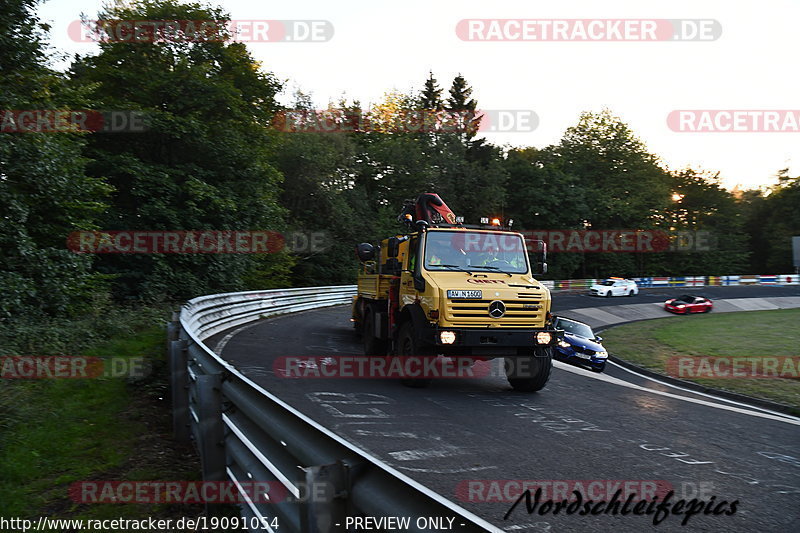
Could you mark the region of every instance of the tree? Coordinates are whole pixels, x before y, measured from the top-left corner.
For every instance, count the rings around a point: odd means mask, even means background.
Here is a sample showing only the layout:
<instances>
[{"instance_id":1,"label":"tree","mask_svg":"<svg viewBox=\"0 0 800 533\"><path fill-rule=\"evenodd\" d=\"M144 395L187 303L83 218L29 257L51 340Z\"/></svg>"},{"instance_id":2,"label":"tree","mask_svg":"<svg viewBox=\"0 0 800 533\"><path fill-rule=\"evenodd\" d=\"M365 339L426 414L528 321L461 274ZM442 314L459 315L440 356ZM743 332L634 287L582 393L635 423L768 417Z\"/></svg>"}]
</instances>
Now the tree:
<instances>
[{"instance_id":1,"label":"tree","mask_svg":"<svg viewBox=\"0 0 800 533\"><path fill-rule=\"evenodd\" d=\"M589 217L588 200L588 191L582 187L579 179L575 176L564 172L556 162L557 158L551 149L522 148L509 150L503 163L509 175L506 194L507 199L506 216L515 220L515 229L528 230L550 230L583 229L585 220ZM557 279L567 279L574 277L583 260L580 254L562 252L550 255L548 276Z\"/></svg>"},{"instance_id":2,"label":"tree","mask_svg":"<svg viewBox=\"0 0 800 533\"><path fill-rule=\"evenodd\" d=\"M271 74L263 73L243 44L218 39L200 40L186 30L175 37L151 42L102 42L99 55L78 60L70 70L75 84L90 88L93 99L106 109L139 110L147 113L147 133L121 133L93 136L87 153L94 159L89 171L95 176L106 176L115 189L103 228L133 230L283 230L284 211L277 203L281 176L271 163L277 135L267 127L277 107L274 98L281 86ZM259 279L258 288L288 284L289 257L282 253L269 255L197 254L193 255L103 256L100 265L101 270L119 275L119 294L132 297L184 297L216 291L250 288L249 283ZM99 21L140 20L228 21L229 17L219 9L173 0L144 0L136 3L111 5L98 15Z\"/></svg>"},{"instance_id":3,"label":"tree","mask_svg":"<svg viewBox=\"0 0 800 533\"><path fill-rule=\"evenodd\" d=\"M462 139L466 143L475 137L479 129L482 117L476 114L477 101L471 98L473 90L462 75L458 74L454 79L452 83L446 105L444 107L451 115L452 125L459 134Z\"/></svg>"},{"instance_id":4,"label":"tree","mask_svg":"<svg viewBox=\"0 0 800 533\"><path fill-rule=\"evenodd\" d=\"M747 267L747 237L744 230L744 221L739 204L730 192L721 187L719 175L687 168L671 174L674 180L673 187L672 204L665 212L665 217L669 220L670 230L682 232L681 242L677 243L675 253L671 254L667 266L670 271L688 275L701 275L705 274L722 275L741 271Z\"/></svg>"},{"instance_id":5,"label":"tree","mask_svg":"<svg viewBox=\"0 0 800 533\"><path fill-rule=\"evenodd\" d=\"M0 132L0 203L3 207L0 226L0 319L25 314L58 314L77 313L92 307L91 297L102 292L101 278L91 273L91 257L76 255L65 248L69 232L91 228L108 191L100 179L87 178L85 171L87 161L81 154L85 142L79 133L34 131L26 133ZM65 88L61 77L47 67L45 38L48 28L35 17L36 0L11 0L5 3L4 15L0 21L0 110L49 110L70 108L79 96Z\"/></svg>"},{"instance_id":6,"label":"tree","mask_svg":"<svg viewBox=\"0 0 800 533\"><path fill-rule=\"evenodd\" d=\"M429 72L429 75L425 82L420 98L420 105L422 109L437 112L444 110L444 104L441 98L442 90L439 86L437 81L434 77L432 72Z\"/></svg>"},{"instance_id":7,"label":"tree","mask_svg":"<svg viewBox=\"0 0 800 533\"><path fill-rule=\"evenodd\" d=\"M800 204L800 176L790 177L788 169L782 169L777 174L777 183L768 189L765 194L758 192L752 192L744 196L741 203L746 215L746 225L750 239L750 247L753 251L751 264L752 274L782 274L794 272L791 238L800 235L800 214L797 209Z\"/></svg>"},{"instance_id":8,"label":"tree","mask_svg":"<svg viewBox=\"0 0 800 533\"><path fill-rule=\"evenodd\" d=\"M556 159L554 163L565 173L578 179L581 187L591 194L586 221L587 227L604 230L621 230L666 228L661 215L670 203L672 177L659 164L658 158L649 152L643 142L635 136L629 126L606 109L598 113L584 112L576 125L567 129L560 142L553 149ZM599 253L585 256L584 271L593 278L611 274L622 275L634 275L644 270L645 266L630 253Z\"/></svg>"}]
</instances>

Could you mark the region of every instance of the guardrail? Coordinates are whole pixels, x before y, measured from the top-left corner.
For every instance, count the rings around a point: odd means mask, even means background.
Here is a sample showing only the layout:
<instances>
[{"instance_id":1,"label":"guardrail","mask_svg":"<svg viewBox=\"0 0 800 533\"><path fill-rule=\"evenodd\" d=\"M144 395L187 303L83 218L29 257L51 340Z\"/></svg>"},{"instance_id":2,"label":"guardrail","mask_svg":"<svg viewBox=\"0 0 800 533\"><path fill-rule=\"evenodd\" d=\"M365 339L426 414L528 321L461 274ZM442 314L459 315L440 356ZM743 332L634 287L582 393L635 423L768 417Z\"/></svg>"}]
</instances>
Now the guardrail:
<instances>
[{"instance_id":1,"label":"guardrail","mask_svg":"<svg viewBox=\"0 0 800 533\"><path fill-rule=\"evenodd\" d=\"M196 298L188 302L168 328L168 341L174 432L179 441L194 443L200 453L203 481L231 481L244 502L239 505L243 521L250 531L322 533L346 530L346 517L411 517L407 531L431 531L428 524L419 524L416 519L420 517L452 523L452 530L460 532L501 531L354 446L285 403L245 376L206 346L203 341L217 333L270 316L348 303L355 292L355 285L227 293ZM271 499L252 498L253 481L270 488ZM211 515L219 510L209 504L206 511Z\"/></svg>"}]
</instances>

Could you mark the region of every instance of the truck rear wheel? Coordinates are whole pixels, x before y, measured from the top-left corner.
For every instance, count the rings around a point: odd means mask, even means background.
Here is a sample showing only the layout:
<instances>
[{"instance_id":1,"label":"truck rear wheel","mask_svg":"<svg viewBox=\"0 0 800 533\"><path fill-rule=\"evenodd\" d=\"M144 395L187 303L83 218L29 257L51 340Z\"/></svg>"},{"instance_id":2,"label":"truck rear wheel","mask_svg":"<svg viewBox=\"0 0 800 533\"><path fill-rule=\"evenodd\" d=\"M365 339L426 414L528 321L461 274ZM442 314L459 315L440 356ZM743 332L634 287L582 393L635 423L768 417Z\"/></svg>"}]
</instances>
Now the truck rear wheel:
<instances>
[{"instance_id":1,"label":"truck rear wheel","mask_svg":"<svg viewBox=\"0 0 800 533\"><path fill-rule=\"evenodd\" d=\"M419 345L415 336L412 323L409 321L402 325L398 337L396 355L402 357L407 357L412 356L421 358L431 356L431 350L422 349ZM431 378L402 378L401 383L407 387L416 388L424 388L429 386L432 380Z\"/></svg>"},{"instance_id":2,"label":"truck rear wheel","mask_svg":"<svg viewBox=\"0 0 800 533\"><path fill-rule=\"evenodd\" d=\"M510 384L515 390L523 392L533 392L541 390L547 382L551 373L553 353L553 348L548 346L533 348L535 354L527 355L521 354L515 357L507 357L505 360L505 369L507 378ZM529 350L525 349L529 354Z\"/></svg>"},{"instance_id":3,"label":"truck rear wheel","mask_svg":"<svg viewBox=\"0 0 800 533\"><path fill-rule=\"evenodd\" d=\"M386 340L375 337L375 327L376 321L375 312L372 308L367 307L364 314L362 334L362 338L365 356L383 356L387 354L387 344Z\"/></svg>"}]
</instances>

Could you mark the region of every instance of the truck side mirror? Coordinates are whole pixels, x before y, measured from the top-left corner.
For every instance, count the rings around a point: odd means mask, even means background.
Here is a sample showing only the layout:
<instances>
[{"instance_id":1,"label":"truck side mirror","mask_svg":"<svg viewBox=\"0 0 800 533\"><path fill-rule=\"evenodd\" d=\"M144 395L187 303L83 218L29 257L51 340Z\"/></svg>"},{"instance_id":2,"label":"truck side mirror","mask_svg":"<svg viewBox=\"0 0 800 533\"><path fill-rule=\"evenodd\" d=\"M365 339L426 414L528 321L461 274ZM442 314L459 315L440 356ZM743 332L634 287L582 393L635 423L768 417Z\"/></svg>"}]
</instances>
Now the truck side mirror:
<instances>
[{"instance_id":1,"label":"truck side mirror","mask_svg":"<svg viewBox=\"0 0 800 533\"><path fill-rule=\"evenodd\" d=\"M416 248L415 254L416 258L414 271L413 274L413 282L415 290L420 292L424 292L426 287L425 279L422 275L422 264L424 260L423 247L423 239L420 238L413 241Z\"/></svg>"},{"instance_id":2,"label":"truck side mirror","mask_svg":"<svg viewBox=\"0 0 800 533\"><path fill-rule=\"evenodd\" d=\"M358 258L361 262L365 262L374 260L375 256L375 250L374 246L368 243L361 243L356 246L356 254Z\"/></svg>"},{"instance_id":3,"label":"truck side mirror","mask_svg":"<svg viewBox=\"0 0 800 533\"><path fill-rule=\"evenodd\" d=\"M388 258L396 258L399 253L399 248L400 240L396 237L392 237L388 239L387 254Z\"/></svg>"},{"instance_id":4,"label":"truck side mirror","mask_svg":"<svg viewBox=\"0 0 800 533\"><path fill-rule=\"evenodd\" d=\"M535 246L535 255L536 259L534 263L536 267L536 274L546 274L548 270L547 257L547 244L543 241L537 241L532 241Z\"/></svg>"}]
</instances>

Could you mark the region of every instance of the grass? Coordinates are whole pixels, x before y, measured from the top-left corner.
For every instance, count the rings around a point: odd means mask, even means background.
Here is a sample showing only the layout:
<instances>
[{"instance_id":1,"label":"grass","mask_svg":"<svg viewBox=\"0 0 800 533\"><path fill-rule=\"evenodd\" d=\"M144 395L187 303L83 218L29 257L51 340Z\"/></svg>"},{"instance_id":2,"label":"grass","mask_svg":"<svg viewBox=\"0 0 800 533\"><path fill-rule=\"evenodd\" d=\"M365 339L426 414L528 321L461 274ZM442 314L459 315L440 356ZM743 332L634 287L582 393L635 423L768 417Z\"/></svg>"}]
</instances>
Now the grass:
<instances>
[{"instance_id":1,"label":"grass","mask_svg":"<svg viewBox=\"0 0 800 533\"><path fill-rule=\"evenodd\" d=\"M657 372L666 373L666 363L669 358L677 356L726 356L756 358L768 356L800 356L800 309L758 311L695 315L645 321L615 327L603 332L604 344L612 354L622 359ZM701 378L688 380L709 387L726 390L777 402L791 406L800 414L800 380L781 378Z\"/></svg>"},{"instance_id":2,"label":"grass","mask_svg":"<svg viewBox=\"0 0 800 533\"><path fill-rule=\"evenodd\" d=\"M91 331L73 336L69 344L32 351L34 335L23 336L26 340L17 347L17 355L28 355L57 352L67 355L130 357L144 357L150 370L147 377L31 380L0 380L0 517L36 518L41 515L56 518L173 518L199 515L204 511L200 505L114 504L87 504L75 502L68 497L69 484L84 480L185 480L200 479L198 458L191 449L176 445L171 439L171 424L165 348L164 311L131 311L117 313L111 325L99 319L94 325L81 325L105 330L107 336ZM0 331L0 338L12 336L7 331ZM5 355L14 351L6 344Z\"/></svg>"}]
</instances>

